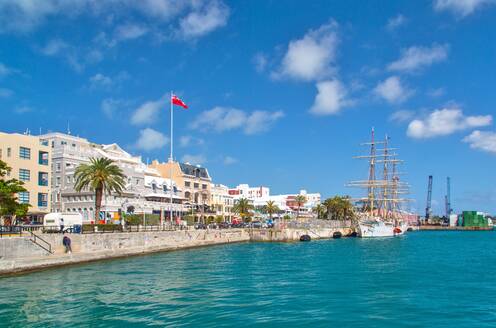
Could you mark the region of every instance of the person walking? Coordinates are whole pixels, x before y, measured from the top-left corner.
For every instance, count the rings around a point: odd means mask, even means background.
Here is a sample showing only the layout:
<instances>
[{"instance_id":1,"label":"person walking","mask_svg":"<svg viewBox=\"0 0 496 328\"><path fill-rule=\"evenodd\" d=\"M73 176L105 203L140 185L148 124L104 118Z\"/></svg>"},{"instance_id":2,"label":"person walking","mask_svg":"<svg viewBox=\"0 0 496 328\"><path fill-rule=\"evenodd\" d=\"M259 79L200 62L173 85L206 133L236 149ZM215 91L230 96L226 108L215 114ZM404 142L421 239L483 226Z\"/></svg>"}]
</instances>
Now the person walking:
<instances>
[{"instance_id":1,"label":"person walking","mask_svg":"<svg viewBox=\"0 0 496 328\"><path fill-rule=\"evenodd\" d=\"M71 244L71 240L68 236L64 234L63 241L62 239L63 244L65 247L65 253L71 254L72 252Z\"/></svg>"},{"instance_id":2,"label":"person walking","mask_svg":"<svg viewBox=\"0 0 496 328\"><path fill-rule=\"evenodd\" d=\"M62 217L60 220L60 232L63 233L64 231L64 220Z\"/></svg>"}]
</instances>

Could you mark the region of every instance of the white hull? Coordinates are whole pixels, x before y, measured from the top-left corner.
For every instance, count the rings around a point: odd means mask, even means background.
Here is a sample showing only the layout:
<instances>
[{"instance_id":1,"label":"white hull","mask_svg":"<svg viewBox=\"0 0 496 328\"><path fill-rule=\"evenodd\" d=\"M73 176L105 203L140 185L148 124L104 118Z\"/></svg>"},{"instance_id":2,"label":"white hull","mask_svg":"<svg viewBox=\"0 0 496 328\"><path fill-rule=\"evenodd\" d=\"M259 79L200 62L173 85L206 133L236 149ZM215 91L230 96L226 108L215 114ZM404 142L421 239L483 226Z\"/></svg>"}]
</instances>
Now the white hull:
<instances>
[{"instance_id":1,"label":"white hull","mask_svg":"<svg viewBox=\"0 0 496 328\"><path fill-rule=\"evenodd\" d=\"M364 221L359 223L357 232L359 237L364 238L389 237L392 237L404 234L407 229L405 225L396 226L389 222L385 222L378 219L379 220L368 221Z\"/></svg>"}]
</instances>

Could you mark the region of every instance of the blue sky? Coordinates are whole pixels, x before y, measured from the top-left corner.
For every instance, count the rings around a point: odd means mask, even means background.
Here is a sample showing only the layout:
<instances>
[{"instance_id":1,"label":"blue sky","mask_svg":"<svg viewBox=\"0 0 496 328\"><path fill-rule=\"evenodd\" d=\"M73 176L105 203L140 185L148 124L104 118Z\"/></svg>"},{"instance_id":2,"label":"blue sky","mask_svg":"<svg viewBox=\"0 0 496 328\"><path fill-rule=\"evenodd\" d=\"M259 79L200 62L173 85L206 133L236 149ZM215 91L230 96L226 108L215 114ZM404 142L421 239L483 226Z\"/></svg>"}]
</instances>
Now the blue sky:
<instances>
[{"instance_id":1,"label":"blue sky","mask_svg":"<svg viewBox=\"0 0 496 328\"><path fill-rule=\"evenodd\" d=\"M133 154L142 155L145 161L168 156L169 134L168 92L173 89L189 106L189 110L175 109L175 158L207 166L215 181L232 186L241 183L270 186L273 193L293 192L303 188L327 196L359 193L343 186L349 180L366 178L367 164L351 158L362 151L360 143L368 139L372 126L380 138L387 133L405 161L403 179L412 184L412 207L424 212L428 174L434 175L434 212L443 212L446 176L452 178L452 202L455 210L473 209L496 212L495 162L496 144L494 88L496 84L496 3L491 0L341 1L310 1L122 0L32 1L2 0L0 6L0 130L10 132L65 131L69 122L72 133L99 143L117 142Z\"/></svg>"}]
</instances>

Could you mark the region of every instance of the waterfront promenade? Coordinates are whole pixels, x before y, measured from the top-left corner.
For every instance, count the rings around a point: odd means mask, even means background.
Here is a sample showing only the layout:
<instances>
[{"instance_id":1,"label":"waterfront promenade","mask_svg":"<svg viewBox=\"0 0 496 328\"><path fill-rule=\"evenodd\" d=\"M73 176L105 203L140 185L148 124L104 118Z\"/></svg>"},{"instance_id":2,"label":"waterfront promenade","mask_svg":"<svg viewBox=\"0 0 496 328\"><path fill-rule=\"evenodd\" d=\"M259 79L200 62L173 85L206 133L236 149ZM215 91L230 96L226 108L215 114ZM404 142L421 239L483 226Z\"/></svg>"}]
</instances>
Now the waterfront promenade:
<instances>
[{"instance_id":1,"label":"waterfront promenade","mask_svg":"<svg viewBox=\"0 0 496 328\"><path fill-rule=\"evenodd\" d=\"M335 230L346 234L350 232L348 228L334 227L318 227L314 228L259 229L226 229L204 230L152 231L143 232L121 233L71 234L73 254L66 254L62 241L63 236L59 234L36 234L51 246L51 253L31 241L29 236L5 238L0 239L0 274L8 274L33 271L51 267L68 265L115 258L140 255L159 252L222 244L254 241L259 242L277 242L296 241L304 234L308 234L314 239L331 238Z\"/></svg>"}]
</instances>

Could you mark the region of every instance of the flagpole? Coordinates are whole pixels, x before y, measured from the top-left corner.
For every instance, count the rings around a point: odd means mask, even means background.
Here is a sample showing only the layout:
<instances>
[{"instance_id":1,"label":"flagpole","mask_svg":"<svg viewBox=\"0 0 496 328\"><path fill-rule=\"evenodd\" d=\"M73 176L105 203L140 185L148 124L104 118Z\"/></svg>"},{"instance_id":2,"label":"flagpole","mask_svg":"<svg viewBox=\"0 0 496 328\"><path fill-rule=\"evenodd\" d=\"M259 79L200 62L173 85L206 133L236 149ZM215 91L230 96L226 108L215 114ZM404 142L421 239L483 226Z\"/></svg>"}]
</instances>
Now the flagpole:
<instances>
[{"instance_id":1,"label":"flagpole","mask_svg":"<svg viewBox=\"0 0 496 328\"><path fill-rule=\"evenodd\" d=\"M173 160L173 105L172 101L173 93L171 90L170 99L170 117L171 121L170 134L170 156L169 160L170 170L170 215L171 228L172 227L173 217L173 209L172 211L173 203L173 183L172 176L173 168L172 170Z\"/></svg>"}]
</instances>

